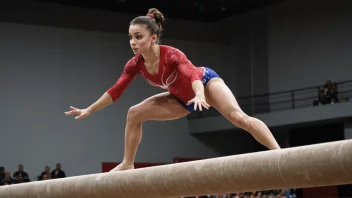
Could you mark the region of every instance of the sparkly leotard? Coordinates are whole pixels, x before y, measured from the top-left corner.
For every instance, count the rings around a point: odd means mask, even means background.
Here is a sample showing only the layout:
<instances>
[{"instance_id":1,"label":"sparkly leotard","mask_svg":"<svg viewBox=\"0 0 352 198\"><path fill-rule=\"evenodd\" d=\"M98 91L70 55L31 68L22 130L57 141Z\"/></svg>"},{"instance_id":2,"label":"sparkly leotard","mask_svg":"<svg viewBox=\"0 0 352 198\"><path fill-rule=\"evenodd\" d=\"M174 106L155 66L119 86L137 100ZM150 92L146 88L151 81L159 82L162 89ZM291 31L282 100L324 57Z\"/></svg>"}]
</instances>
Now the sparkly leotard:
<instances>
[{"instance_id":1,"label":"sparkly leotard","mask_svg":"<svg viewBox=\"0 0 352 198\"><path fill-rule=\"evenodd\" d=\"M204 73L204 68L194 66L188 59L185 54L176 48L164 45L160 45L160 54L159 65L158 69L157 74L153 75L148 72L144 64L144 60L142 56L135 56L128 61L125 66L124 70L122 74L115 84L109 89L107 91L115 102L122 94L138 73L148 81L151 85L160 87L165 90L169 91L171 94L175 96L185 104L190 100L194 98L195 94L192 88L192 82L196 80L202 80Z\"/></svg>"}]
</instances>

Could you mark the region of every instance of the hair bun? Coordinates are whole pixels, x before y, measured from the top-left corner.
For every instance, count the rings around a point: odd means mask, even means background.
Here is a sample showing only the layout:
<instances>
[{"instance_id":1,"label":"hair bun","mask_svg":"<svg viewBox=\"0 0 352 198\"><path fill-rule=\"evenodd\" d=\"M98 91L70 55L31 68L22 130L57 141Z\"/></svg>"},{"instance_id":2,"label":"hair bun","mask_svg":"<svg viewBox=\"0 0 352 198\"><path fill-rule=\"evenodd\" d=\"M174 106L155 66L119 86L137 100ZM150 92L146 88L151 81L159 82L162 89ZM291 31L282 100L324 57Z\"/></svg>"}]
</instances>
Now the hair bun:
<instances>
[{"instance_id":1,"label":"hair bun","mask_svg":"<svg viewBox=\"0 0 352 198\"><path fill-rule=\"evenodd\" d=\"M148 12L148 14L152 14L153 15L155 20L159 26L161 28L164 23L164 16L158 9L154 8L150 8Z\"/></svg>"}]
</instances>

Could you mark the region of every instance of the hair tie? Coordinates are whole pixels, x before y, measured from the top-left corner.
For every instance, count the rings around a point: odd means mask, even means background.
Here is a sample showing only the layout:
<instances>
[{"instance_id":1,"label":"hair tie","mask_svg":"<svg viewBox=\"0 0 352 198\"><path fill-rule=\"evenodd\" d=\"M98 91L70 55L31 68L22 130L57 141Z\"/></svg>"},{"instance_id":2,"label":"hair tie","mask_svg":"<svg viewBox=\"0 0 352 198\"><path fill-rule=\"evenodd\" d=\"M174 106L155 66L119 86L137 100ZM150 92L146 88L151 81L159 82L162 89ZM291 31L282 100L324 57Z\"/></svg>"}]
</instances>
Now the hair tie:
<instances>
[{"instance_id":1,"label":"hair tie","mask_svg":"<svg viewBox=\"0 0 352 198\"><path fill-rule=\"evenodd\" d=\"M147 14L147 16L153 19L154 19L154 15L152 14Z\"/></svg>"}]
</instances>

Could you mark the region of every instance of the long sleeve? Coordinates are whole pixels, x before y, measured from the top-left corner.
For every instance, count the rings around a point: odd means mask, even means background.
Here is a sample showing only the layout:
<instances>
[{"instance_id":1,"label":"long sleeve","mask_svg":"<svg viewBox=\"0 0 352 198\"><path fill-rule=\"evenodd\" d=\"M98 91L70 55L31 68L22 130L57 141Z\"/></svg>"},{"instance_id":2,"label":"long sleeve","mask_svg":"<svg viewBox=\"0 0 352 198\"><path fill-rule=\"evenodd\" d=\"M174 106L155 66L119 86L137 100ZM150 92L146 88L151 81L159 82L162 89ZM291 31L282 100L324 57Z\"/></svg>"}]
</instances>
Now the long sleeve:
<instances>
[{"instance_id":1,"label":"long sleeve","mask_svg":"<svg viewBox=\"0 0 352 198\"><path fill-rule=\"evenodd\" d=\"M192 63L186 56L183 52L178 49L174 48L175 49L170 50L168 55L169 61L170 63L175 65L179 74L187 78L189 81L191 83L196 80L201 80L198 75L196 71L196 68Z\"/></svg>"},{"instance_id":2,"label":"long sleeve","mask_svg":"<svg viewBox=\"0 0 352 198\"><path fill-rule=\"evenodd\" d=\"M138 71L137 70L137 64L135 59L133 58L127 62L123 72L117 81L112 87L107 90L107 93L111 96L113 101L115 101L120 98L120 97L134 79Z\"/></svg>"}]
</instances>

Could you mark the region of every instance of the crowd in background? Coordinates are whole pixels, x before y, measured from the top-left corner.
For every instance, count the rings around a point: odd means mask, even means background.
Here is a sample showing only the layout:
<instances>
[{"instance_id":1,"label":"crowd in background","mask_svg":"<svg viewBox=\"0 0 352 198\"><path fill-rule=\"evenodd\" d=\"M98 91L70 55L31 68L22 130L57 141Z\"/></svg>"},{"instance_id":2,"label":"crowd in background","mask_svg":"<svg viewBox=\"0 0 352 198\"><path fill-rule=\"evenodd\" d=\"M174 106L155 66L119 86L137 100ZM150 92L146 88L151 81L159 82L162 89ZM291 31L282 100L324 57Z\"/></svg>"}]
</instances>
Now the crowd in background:
<instances>
[{"instance_id":1,"label":"crowd in background","mask_svg":"<svg viewBox=\"0 0 352 198\"><path fill-rule=\"evenodd\" d=\"M18 170L11 175L10 171L6 171L5 167L0 167L0 186L5 185L9 185L21 183L32 182L28 173L24 171L24 166L21 164L18 165ZM57 162L56 167L53 171L50 171L50 167L46 165L44 170L41 174L37 176L37 181L44 180L61 178L65 178L66 176L65 172L61 169L61 164Z\"/></svg>"},{"instance_id":2,"label":"crowd in background","mask_svg":"<svg viewBox=\"0 0 352 198\"><path fill-rule=\"evenodd\" d=\"M337 103L339 102L338 95L338 89L337 84L336 82L332 83L329 79L319 90L318 95L318 100L313 102L315 106L320 105L332 104Z\"/></svg>"}]
</instances>

